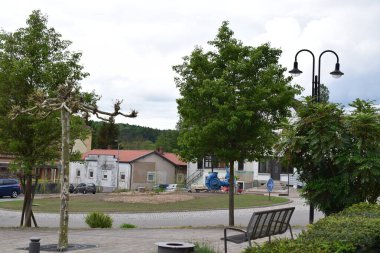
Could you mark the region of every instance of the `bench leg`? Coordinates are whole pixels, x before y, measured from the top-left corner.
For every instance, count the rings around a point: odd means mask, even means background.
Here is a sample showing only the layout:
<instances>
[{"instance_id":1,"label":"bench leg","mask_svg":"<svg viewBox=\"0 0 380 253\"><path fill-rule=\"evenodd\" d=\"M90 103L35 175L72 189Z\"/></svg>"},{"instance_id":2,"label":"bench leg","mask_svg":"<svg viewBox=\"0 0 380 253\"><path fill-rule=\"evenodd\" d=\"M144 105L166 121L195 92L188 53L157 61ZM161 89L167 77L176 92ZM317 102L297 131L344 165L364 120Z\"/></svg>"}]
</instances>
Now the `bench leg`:
<instances>
[{"instance_id":1,"label":"bench leg","mask_svg":"<svg viewBox=\"0 0 380 253\"><path fill-rule=\"evenodd\" d=\"M288 227L290 231L291 235L291 238L294 239L293 236L292 229L289 223Z\"/></svg>"},{"instance_id":2,"label":"bench leg","mask_svg":"<svg viewBox=\"0 0 380 253\"><path fill-rule=\"evenodd\" d=\"M269 234L269 243L271 243L271 236Z\"/></svg>"},{"instance_id":3,"label":"bench leg","mask_svg":"<svg viewBox=\"0 0 380 253\"><path fill-rule=\"evenodd\" d=\"M227 253L227 239L226 241L227 233L225 228L224 233L224 243L225 253Z\"/></svg>"}]
</instances>

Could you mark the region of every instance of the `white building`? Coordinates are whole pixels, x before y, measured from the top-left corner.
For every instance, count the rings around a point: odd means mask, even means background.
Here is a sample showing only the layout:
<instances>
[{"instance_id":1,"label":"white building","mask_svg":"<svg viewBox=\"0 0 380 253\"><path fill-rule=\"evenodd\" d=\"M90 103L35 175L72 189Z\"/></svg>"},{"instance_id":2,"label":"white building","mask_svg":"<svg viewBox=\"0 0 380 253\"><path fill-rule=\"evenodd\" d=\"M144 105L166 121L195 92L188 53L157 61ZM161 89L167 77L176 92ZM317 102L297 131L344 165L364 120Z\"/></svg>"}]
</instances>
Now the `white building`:
<instances>
[{"instance_id":1,"label":"white building","mask_svg":"<svg viewBox=\"0 0 380 253\"><path fill-rule=\"evenodd\" d=\"M83 161L70 162L70 183L76 185L80 183L93 183L102 189L102 191L112 191L116 189L124 189L133 190L142 187L149 189L158 184L184 184L186 179L187 169L186 163L182 162L175 154L162 152L151 150L92 150L83 154Z\"/></svg>"}]
</instances>

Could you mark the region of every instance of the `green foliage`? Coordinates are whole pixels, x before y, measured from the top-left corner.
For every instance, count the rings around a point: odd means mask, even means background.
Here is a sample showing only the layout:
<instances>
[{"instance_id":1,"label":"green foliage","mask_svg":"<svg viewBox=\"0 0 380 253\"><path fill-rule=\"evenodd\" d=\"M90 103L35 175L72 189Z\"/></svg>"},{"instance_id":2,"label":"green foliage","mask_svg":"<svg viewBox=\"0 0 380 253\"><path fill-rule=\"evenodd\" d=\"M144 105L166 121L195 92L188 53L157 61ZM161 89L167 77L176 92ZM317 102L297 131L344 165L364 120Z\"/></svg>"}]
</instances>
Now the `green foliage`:
<instances>
[{"instance_id":1,"label":"green foliage","mask_svg":"<svg viewBox=\"0 0 380 253\"><path fill-rule=\"evenodd\" d=\"M338 212L355 203L366 201L374 203L380 195L380 138L380 119L378 111L370 101L356 100L350 105L355 109L349 113L345 113L341 107L336 104L316 103L307 99L305 104L298 106L297 111L298 118L294 124L284 125L281 140L277 146L280 156L286 164L296 168L300 174L300 180L307 183L302 192L303 197L327 215Z\"/></svg>"},{"instance_id":2,"label":"green foliage","mask_svg":"<svg viewBox=\"0 0 380 253\"><path fill-rule=\"evenodd\" d=\"M85 218L85 222L92 228L110 228L112 227L113 219L108 215L101 212L94 212L87 214L87 216Z\"/></svg>"},{"instance_id":3,"label":"green foliage","mask_svg":"<svg viewBox=\"0 0 380 253\"><path fill-rule=\"evenodd\" d=\"M200 47L195 48L191 55L184 57L184 61L181 65L173 66L174 71L179 75L174 79L182 97L177 100L180 117L180 132L179 137L180 153L182 157L188 160L192 160L212 154L224 161L233 161L247 159L251 160L260 158L270 152L276 137L273 130L277 128L284 117L289 115L289 109L298 90L289 85L290 79L284 77L285 70L277 63L282 50L271 48L267 43L256 48L244 45L233 37L233 31L229 29L228 22L223 22L215 39L209 43L216 50L206 52Z\"/></svg>"},{"instance_id":4,"label":"green foliage","mask_svg":"<svg viewBox=\"0 0 380 253\"><path fill-rule=\"evenodd\" d=\"M380 247L380 207L376 204L360 203L349 208L338 214L329 216L310 226L308 230L300 234L296 240L280 239L276 240L271 243L266 243L259 247L249 248L244 251L246 253L265 252L311 252L316 253L327 252L377 252Z\"/></svg>"},{"instance_id":5,"label":"green foliage","mask_svg":"<svg viewBox=\"0 0 380 253\"><path fill-rule=\"evenodd\" d=\"M178 140L179 131L175 130L165 130L167 131L162 131L158 136L155 144L156 148L158 148L163 147L165 152L167 152L178 153L179 149L178 144L177 138Z\"/></svg>"},{"instance_id":6,"label":"green foliage","mask_svg":"<svg viewBox=\"0 0 380 253\"><path fill-rule=\"evenodd\" d=\"M113 149L117 149L118 147L118 143L119 129L117 125L115 123L113 118L111 118L109 122L102 122L102 124L96 137L97 139L97 147L103 149L111 148Z\"/></svg>"},{"instance_id":7,"label":"green foliage","mask_svg":"<svg viewBox=\"0 0 380 253\"><path fill-rule=\"evenodd\" d=\"M163 147L165 152L171 152L176 153L178 150L178 146L177 142L178 132L177 130L162 130L126 124L119 123L114 125L118 128L118 137L107 137L107 140L103 141L104 140L103 136L107 136L104 132L103 126L107 124L96 121L89 121L88 124L92 129L93 136L92 141L92 148L107 148L109 144L112 148L117 148L117 143L111 143L115 140L119 140L120 149L136 150L141 149L149 150L153 150L159 147Z\"/></svg>"},{"instance_id":8,"label":"green foliage","mask_svg":"<svg viewBox=\"0 0 380 253\"><path fill-rule=\"evenodd\" d=\"M195 247L194 248L194 252L199 253L216 253L216 250L205 242L196 242L194 243Z\"/></svg>"},{"instance_id":9,"label":"green foliage","mask_svg":"<svg viewBox=\"0 0 380 253\"><path fill-rule=\"evenodd\" d=\"M62 40L61 35L47 25L47 17L37 10L28 17L26 27L17 29L13 34L1 30L0 36L0 151L16 155L15 166L26 174L30 174L33 168L59 158L61 127L58 111L42 119L35 115L18 115L15 119L12 114L14 108L30 108L42 101L35 98L36 94L44 96L56 95L58 85L68 82L75 83L87 76L79 62L81 57L81 53L68 51L71 41Z\"/></svg>"},{"instance_id":10,"label":"green foliage","mask_svg":"<svg viewBox=\"0 0 380 253\"><path fill-rule=\"evenodd\" d=\"M119 228L128 229L136 228L136 226L132 224L125 223L119 226L121 227Z\"/></svg>"}]
</instances>

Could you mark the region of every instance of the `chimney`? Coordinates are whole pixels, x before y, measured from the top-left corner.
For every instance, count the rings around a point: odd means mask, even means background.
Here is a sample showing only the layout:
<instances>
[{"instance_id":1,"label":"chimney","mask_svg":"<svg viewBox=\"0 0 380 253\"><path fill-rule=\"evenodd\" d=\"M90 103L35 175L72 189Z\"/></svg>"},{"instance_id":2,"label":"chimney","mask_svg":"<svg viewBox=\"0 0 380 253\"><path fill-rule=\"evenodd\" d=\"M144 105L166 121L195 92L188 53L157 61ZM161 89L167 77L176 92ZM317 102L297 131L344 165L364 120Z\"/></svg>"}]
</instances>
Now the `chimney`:
<instances>
[{"instance_id":1,"label":"chimney","mask_svg":"<svg viewBox=\"0 0 380 253\"><path fill-rule=\"evenodd\" d=\"M160 148L159 146L156 150L159 154L163 155L164 153L164 148L160 146Z\"/></svg>"}]
</instances>

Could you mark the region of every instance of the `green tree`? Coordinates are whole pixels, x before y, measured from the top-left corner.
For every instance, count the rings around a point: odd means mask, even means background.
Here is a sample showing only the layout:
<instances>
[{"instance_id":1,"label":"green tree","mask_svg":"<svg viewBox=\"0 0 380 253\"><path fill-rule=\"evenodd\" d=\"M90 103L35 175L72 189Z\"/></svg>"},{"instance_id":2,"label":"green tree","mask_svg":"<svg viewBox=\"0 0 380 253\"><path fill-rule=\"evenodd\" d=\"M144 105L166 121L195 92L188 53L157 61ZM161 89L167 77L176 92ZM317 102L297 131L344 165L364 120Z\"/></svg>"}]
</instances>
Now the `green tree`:
<instances>
[{"instance_id":1,"label":"green tree","mask_svg":"<svg viewBox=\"0 0 380 253\"><path fill-rule=\"evenodd\" d=\"M12 108L26 108L32 106L37 102L29 97L38 89L49 94L54 93L59 84L69 81L78 81L89 74L82 71L82 66L78 63L82 54L73 52L67 50L71 42L61 39L61 35L52 28L47 28L47 17L42 15L40 11L33 11L27 20L27 26L12 33L0 31L0 129L1 151L11 153L17 156L13 166L21 172L21 179L25 184L24 189L25 193L23 213L21 220L21 226L25 218L25 226L31 226L33 194L33 175L38 176L37 170L38 166L43 165L55 160L59 157L60 131L58 112L53 112L43 120L27 114L19 116L12 120L9 114Z\"/></svg>"},{"instance_id":2,"label":"green tree","mask_svg":"<svg viewBox=\"0 0 380 253\"><path fill-rule=\"evenodd\" d=\"M348 150L344 159L347 168L349 168L352 173L353 186L361 201L367 201L371 203L376 203L377 199L380 195L380 120L379 109L376 108L373 101L366 101L357 99L349 105L354 108L351 114L347 117L346 122L349 138L347 144Z\"/></svg>"},{"instance_id":3,"label":"green tree","mask_svg":"<svg viewBox=\"0 0 380 253\"><path fill-rule=\"evenodd\" d=\"M161 147L165 150L163 151L176 153L179 151L177 138L178 140L179 131L175 130L165 130L161 132L157 139L156 144L156 148L159 148Z\"/></svg>"},{"instance_id":4,"label":"green tree","mask_svg":"<svg viewBox=\"0 0 380 253\"><path fill-rule=\"evenodd\" d=\"M187 160L195 160L206 155L215 155L219 159L229 163L230 171L230 185L233 185L234 173L234 161L249 160L258 160L271 152L276 136L275 132L283 118L289 115L289 107L293 104L294 96L299 90L289 85L290 79L284 77L285 69L277 63L282 50L271 48L268 43L257 47L245 46L239 41L233 37L233 31L229 29L228 22L223 22L215 39L209 43L216 50L204 52L201 47L196 47L190 56L185 56L183 64L172 67L179 76L174 79L182 97L177 100L180 119L180 132L179 137L180 155ZM234 190L232 186L229 192L229 224L234 226Z\"/></svg>"},{"instance_id":5,"label":"green tree","mask_svg":"<svg viewBox=\"0 0 380 253\"><path fill-rule=\"evenodd\" d=\"M308 99L304 105L298 107L296 122L284 126L278 148L283 159L287 164L297 168L301 180L306 183L301 195L327 215L338 212L355 203L366 201L375 202L380 193L380 159L379 154L380 128L379 115L372 102L357 100L351 104L355 109L347 115L338 104L316 103Z\"/></svg>"},{"instance_id":6,"label":"green tree","mask_svg":"<svg viewBox=\"0 0 380 253\"><path fill-rule=\"evenodd\" d=\"M118 125L116 125L113 118L111 118L110 121L106 122L102 122L102 124L98 132L97 139L97 147L100 148L105 149L109 148L116 149L118 148L119 130L119 129Z\"/></svg>"}]
</instances>

